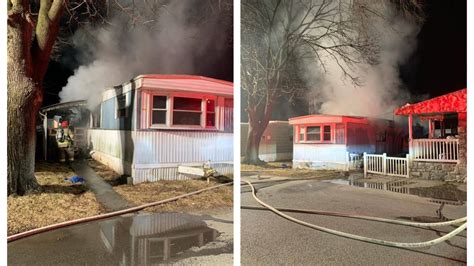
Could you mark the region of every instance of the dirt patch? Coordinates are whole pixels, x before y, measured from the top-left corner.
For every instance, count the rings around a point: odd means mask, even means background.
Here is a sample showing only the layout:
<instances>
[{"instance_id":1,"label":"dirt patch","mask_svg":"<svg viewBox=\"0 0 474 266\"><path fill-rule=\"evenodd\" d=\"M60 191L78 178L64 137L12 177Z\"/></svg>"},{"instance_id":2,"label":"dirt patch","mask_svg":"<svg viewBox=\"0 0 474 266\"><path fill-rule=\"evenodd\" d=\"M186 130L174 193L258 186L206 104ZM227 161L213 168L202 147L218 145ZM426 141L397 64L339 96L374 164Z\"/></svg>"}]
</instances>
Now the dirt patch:
<instances>
[{"instance_id":1,"label":"dirt patch","mask_svg":"<svg viewBox=\"0 0 474 266\"><path fill-rule=\"evenodd\" d=\"M296 178L321 179L332 179L344 177L344 173L339 171L331 170L325 170L303 169L295 169L291 168L291 164L283 163L270 163L263 165L254 165L242 164L241 167L242 175L251 175L270 176ZM282 168L282 164L287 165Z\"/></svg>"},{"instance_id":2,"label":"dirt patch","mask_svg":"<svg viewBox=\"0 0 474 266\"><path fill-rule=\"evenodd\" d=\"M95 160L91 159L92 160L88 160L88 165L95 171L97 175L103 178L105 182L109 183L110 185L115 186L125 184L127 183L127 179L126 176L118 174L107 166Z\"/></svg>"},{"instance_id":3,"label":"dirt patch","mask_svg":"<svg viewBox=\"0 0 474 266\"><path fill-rule=\"evenodd\" d=\"M75 175L73 171L65 164L37 162L35 174L38 182L41 186L40 191L22 196L9 196L7 201L8 207L8 235L9 235L69 220L95 215L101 213L101 208L93 194L87 191L86 186L72 184L64 179Z\"/></svg>"},{"instance_id":4,"label":"dirt patch","mask_svg":"<svg viewBox=\"0 0 474 266\"><path fill-rule=\"evenodd\" d=\"M122 185L114 187L114 190L130 202L138 205L162 200L201 189L219 184L213 180L209 184L205 181L199 180L184 180L182 181L162 181L150 183L143 183L136 185ZM197 209L213 209L225 207L231 207L233 203L233 186L225 186L212 190L208 191L170 203L145 209L146 211L155 212L184 211L194 211Z\"/></svg>"},{"instance_id":5,"label":"dirt patch","mask_svg":"<svg viewBox=\"0 0 474 266\"><path fill-rule=\"evenodd\" d=\"M292 166L292 162L269 162L262 164L258 165L244 164L242 162L241 167L241 171L250 171L269 170L275 169L290 168L290 170Z\"/></svg>"}]
</instances>

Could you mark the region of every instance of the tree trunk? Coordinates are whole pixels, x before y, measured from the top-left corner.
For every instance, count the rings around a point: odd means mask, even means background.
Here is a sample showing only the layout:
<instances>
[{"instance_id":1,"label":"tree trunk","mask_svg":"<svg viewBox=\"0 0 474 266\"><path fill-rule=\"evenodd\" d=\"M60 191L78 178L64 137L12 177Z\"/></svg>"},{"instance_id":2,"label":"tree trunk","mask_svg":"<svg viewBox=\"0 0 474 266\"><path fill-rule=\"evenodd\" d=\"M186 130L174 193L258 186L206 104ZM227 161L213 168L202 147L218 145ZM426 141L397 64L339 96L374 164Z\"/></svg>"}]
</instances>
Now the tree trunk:
<instances>
[{"instance_id":1,"label":"tree trunk","mask_svg":"<svg viewBox=\"0 0 474 266\"><path fill-rule=\"evenodd\" d=\"M263 134L269 123L271 117L274 101L274 97L270 96L263 105L256 106L254 99L249 97L247 110L249 123L246 151L245 156L243 162L245 163L258 165L259 164L264 164L264 162L259 159L259 145L261 141Z\"/></svg>"},{"instance_id":2,"label":"tree trunk","mask_svg":"<svg viewBox=\"0 0 474 266\"><path fill-rule=\"evenodd\" d=\"M256 128L249 123L248 134L246 149L245 157L244 158L244 162L250 164L261 164L262 162L259 158L259 146L264 130L264 128L262 132L261 128Z\"/></svg>"},{"instance_id":3,"label":"tree trunk","mask_svg":"<svg viewBox=\"0 0 474 266\"><path fill-rule=\"evenodd\" d=\"M42 98L40 85L31 78L33 66L29 57L28 51L25 47L25 42L30 42L25 37L25 30L28 30L29 25L25 25L24 17L20 14L15 20L9 21L8 27L7 54L7 114L8 118L7 143L7 150L8 154L7 163L8 185L8 195L13 194L23 195L27 192L38 188L38 184L34 175L35 161L35 133L36 117Z\"/></svg>"},{"instance_id":4,"label":"tree trunk","mask_svg":"<svg viewBox=\"0 0 474 266\"><path fill-rule=\"evenodd\" d=\"M245 163L258 165L265 163L259 159L259 146L264 132L267 127L269 122L269 118L265 115L264 117L259 119L256 114L249 112L249 125L247 141L246 150L245 156L243 162Z\"/></svg>"}]
</instances>

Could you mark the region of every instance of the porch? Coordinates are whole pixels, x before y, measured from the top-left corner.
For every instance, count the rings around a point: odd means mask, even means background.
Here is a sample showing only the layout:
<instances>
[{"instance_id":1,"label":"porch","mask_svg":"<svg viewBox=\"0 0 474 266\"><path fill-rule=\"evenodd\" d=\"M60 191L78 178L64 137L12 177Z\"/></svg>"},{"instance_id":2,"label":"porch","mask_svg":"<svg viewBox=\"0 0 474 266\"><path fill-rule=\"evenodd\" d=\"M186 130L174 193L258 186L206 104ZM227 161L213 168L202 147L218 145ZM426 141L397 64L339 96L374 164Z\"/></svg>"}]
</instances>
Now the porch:
<instances>
[{"instance_id":1,"label":"porch","mask_svg":"<svg viewBox=\"0 0 474 266\"><path fill-rule=\"evenodd\" d=\"M408 153L405 158L389 157L385 155L364 154L364 174L371 173L435 180L450 180L465 181L467 177L467 162L466 158L467 150L467 89L464 89L414 104L408 104L395 110L395 115L408 116Z\"/></svg>"},{"instance_id":2,"label":"porch","mask_svg":"<svg viewBox=\"0 0 474 266\"><path fill-rule=\"evenodd\" d=\"M465 151L466 137L467 89L457 91L414 104L408 104L395 110L395 115L408 116L409 157L411 161L426 162L453 163L458 163L462 160L465 160L466 150Z\"/></svg>"}]
</instances>

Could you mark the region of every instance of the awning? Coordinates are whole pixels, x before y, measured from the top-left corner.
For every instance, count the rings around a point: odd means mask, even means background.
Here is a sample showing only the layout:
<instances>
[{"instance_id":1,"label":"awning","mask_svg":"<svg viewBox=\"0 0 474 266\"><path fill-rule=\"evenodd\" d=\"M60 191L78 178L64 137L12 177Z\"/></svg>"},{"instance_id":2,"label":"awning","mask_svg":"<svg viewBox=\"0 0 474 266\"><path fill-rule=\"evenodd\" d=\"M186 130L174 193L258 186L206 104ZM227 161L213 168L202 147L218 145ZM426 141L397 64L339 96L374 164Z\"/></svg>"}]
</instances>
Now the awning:
<instances>
[{"instance_id":1,"label":"awning","mask_svg":"<svg viewBox=\"0 0 474 266\"><path fill-rule=\"evenodd\" d=\"M460 113L467 112L467 88L447 94L424 101L414 104L408 104L395 110L395 115L423 114L455 113Z\"/></svg>"},{"instance_id":2,"label":"awning","mask_svg":"<svg viewBox=\"0 0 474 266\"><path fill-rule=\"evenodd\" d=\"M79 100L77 101L73 101L55 104L44 107L39 110L43 113L44 113L55 110L68 108L77 107L82 107L87 105L87 101L83 100Z\"/></svg>"}]
</instances>

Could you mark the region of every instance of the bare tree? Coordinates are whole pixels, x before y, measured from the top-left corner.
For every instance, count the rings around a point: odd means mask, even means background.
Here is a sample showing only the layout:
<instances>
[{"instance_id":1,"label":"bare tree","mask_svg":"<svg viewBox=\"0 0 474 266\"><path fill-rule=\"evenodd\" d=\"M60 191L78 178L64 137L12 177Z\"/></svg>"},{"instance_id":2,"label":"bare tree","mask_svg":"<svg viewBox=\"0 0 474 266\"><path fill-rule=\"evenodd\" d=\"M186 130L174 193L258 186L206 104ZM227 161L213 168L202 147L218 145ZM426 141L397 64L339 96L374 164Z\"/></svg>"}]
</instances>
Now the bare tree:
<instances>
[{"instance_id":1,"label":"bare tree","mask_svg":"<svg viewBox=\"0 0 474 266\"><path fill-rule=\"evenodd\" d=\"M351 70L352 66L371 58L376 52L376 47L370 39L358 32L360 25L351 12L352 4L345 1L318 0L320 1L290 0L285 1L273 0L258 1L254 0L244 0L242 4L242 91L247 100L247 109L249 125L247 146L244 162L249 163L260 163L258 152L261 137L270 120L277 98L287 95L290 99L304 87L290 82L297 76L295 72L296 64L291 63L307 57L318 61L323 69L326 59L334 60L340 67L345 75L357 84L359 81L357 77L353 76Z\"/></svg>"},{"instance_id":2,"label":"bare tree","mask_svg":"<svg viewBox=\"0 0 474 266\"><path fill-rule=\"evenodd\" d=\"M325 65L330 62L339 66L345 78L349 79L355 85L361 85L362 81L355 74L354 68L363 63L376 64L379 49L377 41L370 33L370 18L377 17L383 18L385 14L378 12L381 5L394 4L400 12L419 20L423 17L422 0L392 0L388 1L360 0L242 0L242 6L241 61L242 59L241 74L243 99L247 99L246 108L249 123L247 144L244 162L254 164L263 163L258 159L260 141L272 115L277 100L284 96L290 101L305 90L304 85L299 82L298 63L308 59L317 63L322 70L326 71Z\"/></svg>"}]
</instances>

